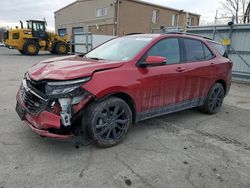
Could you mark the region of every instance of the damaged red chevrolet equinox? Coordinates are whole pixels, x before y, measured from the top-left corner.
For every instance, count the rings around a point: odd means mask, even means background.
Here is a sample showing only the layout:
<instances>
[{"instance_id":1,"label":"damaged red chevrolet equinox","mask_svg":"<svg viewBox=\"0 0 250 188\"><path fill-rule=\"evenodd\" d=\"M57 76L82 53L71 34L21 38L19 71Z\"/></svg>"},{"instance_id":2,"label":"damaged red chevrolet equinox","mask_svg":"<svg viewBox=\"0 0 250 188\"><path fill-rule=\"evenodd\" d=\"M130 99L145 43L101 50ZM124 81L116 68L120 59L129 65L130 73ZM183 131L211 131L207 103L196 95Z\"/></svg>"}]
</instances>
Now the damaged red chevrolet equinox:
<instances>
[{"instance_id":1,"label":"damaged red chevrolet equinox","mask_svg":"<svg viewBox=\"0 0 250 188\"><path fill-rule=\"evenodd\" d=\"M83 56L78 55L54 58L40 62L31 67L25 75L17 95L17 101L16 110L21 119L27 123L30 128L41 136L63 139L74 136L79 128L81 133L86 133L96 142L98 146L107 147L117 144L125 138L131 125L139 121L154 117L195 107L208 114L213 114L218 112L231 85L232 63L227 57L223 45L204 37L181 33L168 33L166 34L140 34L130 35L114 39L103 44Z\"/></svg>"}]
</instances>

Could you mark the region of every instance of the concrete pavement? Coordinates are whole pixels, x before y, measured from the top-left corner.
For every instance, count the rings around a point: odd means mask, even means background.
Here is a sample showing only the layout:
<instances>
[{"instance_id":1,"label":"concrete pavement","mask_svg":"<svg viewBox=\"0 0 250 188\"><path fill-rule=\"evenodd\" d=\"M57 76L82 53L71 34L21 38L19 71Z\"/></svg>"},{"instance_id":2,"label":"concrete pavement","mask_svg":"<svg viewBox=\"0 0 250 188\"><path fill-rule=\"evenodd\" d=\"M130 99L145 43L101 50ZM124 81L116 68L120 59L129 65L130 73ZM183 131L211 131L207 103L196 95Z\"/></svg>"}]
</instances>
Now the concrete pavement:
<instances>
[{"instance_id":1,"label":"concrete pavement","mask_svg":"<svg viewBox=\"0 0 250 188\"><path fill-rule=\"evenodd\" d=\"M44 139L35 134L19 119L14 110L16 93L24 74L28 68L37 62L55 56L43 53L35 57L20 56L17 51L0 48L0 139L0 187L6 188L21 187L138 187L191 187L199 188L214 187L226 187L237 188L250 187L250 86L246 85L233 83L231 90L220 112L215 115L207 115L199 112L194 109L167 115L141 122L132 127L126 140L118 146L106 149L101 149L92 144L88 146L80 146L78 150L74 141L59 141L48 139Z\"/></svg>"}]
</instances>

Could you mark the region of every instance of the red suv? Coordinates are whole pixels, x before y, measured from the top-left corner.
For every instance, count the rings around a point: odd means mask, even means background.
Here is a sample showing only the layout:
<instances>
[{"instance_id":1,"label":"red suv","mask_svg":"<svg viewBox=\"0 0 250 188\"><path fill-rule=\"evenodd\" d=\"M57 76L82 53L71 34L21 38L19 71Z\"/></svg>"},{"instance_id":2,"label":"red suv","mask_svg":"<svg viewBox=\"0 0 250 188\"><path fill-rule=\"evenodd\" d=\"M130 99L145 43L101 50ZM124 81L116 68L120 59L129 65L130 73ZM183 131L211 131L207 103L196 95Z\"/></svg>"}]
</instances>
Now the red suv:
<instances>
[{"instance_id":1,"label":"red suv","mask_svg":"<svg viewBox=\"0 0 250 188\"><path fill-rule=\"evenodd\" d=\"M126 36L114 39L105 43L83 56L78 55L49 59L36 64L27 71L17 95L17 103L16 110L20 117L37 133L42 136L57 138L68 138L76 134L76 130L80 127L81 131L87 133L100 146L106 147L115 145L123 140L132 124L142 120L190 108L197 107L202 111L209 114L213 114L219 111L223 101L230 88L232 72L232 63L227 57L223 46L207 38L183 33L170 33L166 34L139 34Z\"/></svg>"}]
</instances>

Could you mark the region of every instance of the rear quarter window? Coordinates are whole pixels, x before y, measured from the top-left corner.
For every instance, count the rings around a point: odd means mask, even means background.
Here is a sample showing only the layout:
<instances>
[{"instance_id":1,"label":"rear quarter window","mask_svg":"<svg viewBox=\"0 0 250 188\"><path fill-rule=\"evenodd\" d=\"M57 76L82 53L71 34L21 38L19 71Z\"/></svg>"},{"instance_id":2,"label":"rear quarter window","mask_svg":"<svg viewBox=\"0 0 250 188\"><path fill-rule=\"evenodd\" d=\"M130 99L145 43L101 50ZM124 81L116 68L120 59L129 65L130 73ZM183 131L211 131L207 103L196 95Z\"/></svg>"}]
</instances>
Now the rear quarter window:
<instances>
[{"instance_id":1,"label":"rear quarter window","mask_svg":"<svg viewBox=\"0 0 250 188\"><path fill-rule=\"evenodd\" d=\"M216 49L217 52L224 57L226 57L227 59L228 56L226 52L226 51L225 47L221 44L213 42L207 42L215 49Z\"/></svg>"}]
</instances>

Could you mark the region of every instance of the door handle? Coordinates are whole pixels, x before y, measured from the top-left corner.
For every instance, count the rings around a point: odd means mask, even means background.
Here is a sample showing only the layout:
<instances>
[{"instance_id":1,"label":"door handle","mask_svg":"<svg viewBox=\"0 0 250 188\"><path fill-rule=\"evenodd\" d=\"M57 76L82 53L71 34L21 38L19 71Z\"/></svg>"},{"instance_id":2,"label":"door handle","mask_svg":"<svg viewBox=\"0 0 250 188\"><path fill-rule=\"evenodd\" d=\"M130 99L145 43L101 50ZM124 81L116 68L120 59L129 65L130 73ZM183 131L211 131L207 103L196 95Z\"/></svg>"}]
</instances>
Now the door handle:
<instances>
[{"instance_id":1,"label":"door handle","mask_svg":"<svg viewBox=\"0 0 250 188\"><path fill-rule=\"evenodd\" d=\"M179 67L175 70L178 72L182 72L186 70L186 69L182 67Z\"/></svg>"},{"instance_id":2,"label":"door handle","mask_svg":"<svg viewBox=\"0 0 250 188\"><path fill-rule=\"evenodd\" d=\"M211 63L210 66L212 67L216 64L213 63Z\"/></svg>"}]
</instances>

